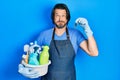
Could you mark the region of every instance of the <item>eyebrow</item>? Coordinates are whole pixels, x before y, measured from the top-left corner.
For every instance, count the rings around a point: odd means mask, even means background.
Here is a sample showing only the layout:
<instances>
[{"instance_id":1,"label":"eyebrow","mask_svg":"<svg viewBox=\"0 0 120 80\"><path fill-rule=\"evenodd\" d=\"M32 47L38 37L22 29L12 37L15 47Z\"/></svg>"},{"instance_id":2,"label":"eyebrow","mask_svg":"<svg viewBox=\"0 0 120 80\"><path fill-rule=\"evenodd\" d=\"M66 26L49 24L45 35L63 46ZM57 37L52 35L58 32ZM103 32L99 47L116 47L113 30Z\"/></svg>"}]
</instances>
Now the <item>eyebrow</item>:
<instances>
[{"instance_id":1,"label":"eyebrow","mask_svg":"<svg viewBox=\"0 0 120 80\"><path fill-rule=\"evenodd\" d=\"M66 15L66 13L61 13L64 15ZM58 12L55 12L55 14L58 14Z\"/></svg>"}]
</instances>

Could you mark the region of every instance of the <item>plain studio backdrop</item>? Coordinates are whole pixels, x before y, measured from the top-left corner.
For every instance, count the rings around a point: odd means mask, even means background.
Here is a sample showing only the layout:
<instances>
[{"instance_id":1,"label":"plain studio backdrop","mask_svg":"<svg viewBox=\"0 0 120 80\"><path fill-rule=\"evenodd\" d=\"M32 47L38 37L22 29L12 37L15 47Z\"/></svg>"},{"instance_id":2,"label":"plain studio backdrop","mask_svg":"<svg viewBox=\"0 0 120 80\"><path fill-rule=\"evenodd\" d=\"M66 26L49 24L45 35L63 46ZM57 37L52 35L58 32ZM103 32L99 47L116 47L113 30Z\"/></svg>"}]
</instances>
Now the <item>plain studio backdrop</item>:
<instances>
[{"instance_id":1,"label":"plain studio backdrop","mask_svg":"<svg viewBox=\"0 0 120 80\"><path fill-rule=\"evenodd\" d=\"M98 45L99 52L99 56L97 57L92 57L88 55L83 51L79 50L75 59L76 71L77 80L120 80L120 48L117 47L120 45L120 35L119 37L120 31L120 20L117 20L120 18L119 14L120 14L119 8L120 8L119 4L120 2L119 0L0 0L0 80L39 80L39 78L35 79L30 79L25 77L18 73L18 65L21 61L22 54L24 54L23 49L24 44L28 44L36 39L40 32L47 29L52 28L53 26L51 19L51 10L56 3L63 3L67 4L70 10L71 14L71 19L68 26L74 28L74 23L77 17L86 17L89 22L89 24L94 33L94 36ZM76 28L80 30L80 27Z\"/></svg>"}]
</instances>

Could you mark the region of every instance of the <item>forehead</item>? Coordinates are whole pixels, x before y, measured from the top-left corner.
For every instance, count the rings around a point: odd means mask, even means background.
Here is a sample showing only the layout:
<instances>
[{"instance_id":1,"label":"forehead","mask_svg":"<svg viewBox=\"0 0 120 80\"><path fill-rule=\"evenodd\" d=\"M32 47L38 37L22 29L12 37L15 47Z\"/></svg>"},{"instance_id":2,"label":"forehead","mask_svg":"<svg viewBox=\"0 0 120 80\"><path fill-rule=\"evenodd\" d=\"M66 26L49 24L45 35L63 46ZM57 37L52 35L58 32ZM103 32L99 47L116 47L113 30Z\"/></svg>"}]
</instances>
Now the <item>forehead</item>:
<instances>
[{"instance_id":1,"label":"forehead","mask_svg":"<svg viewBox=\"0 0 120 80\"><path fill-rule=\"evenodd\" d=\"M64 9L55 9L55 14L66 14L66 10Z\"/></svg>"}]
</instances>

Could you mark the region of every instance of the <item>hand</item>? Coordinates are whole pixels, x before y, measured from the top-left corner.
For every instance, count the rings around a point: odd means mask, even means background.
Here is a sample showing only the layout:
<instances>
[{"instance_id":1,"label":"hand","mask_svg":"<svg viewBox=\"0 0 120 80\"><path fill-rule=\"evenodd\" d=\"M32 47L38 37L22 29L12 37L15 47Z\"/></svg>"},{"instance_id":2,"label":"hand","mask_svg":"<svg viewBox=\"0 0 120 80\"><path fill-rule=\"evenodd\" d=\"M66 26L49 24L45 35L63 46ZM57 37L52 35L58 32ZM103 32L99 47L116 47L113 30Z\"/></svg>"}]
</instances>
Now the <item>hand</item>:
<instances>
[{"instance_id":1,"label":"hand","mask_svg":"<svg viewBox=\"0 0 120 80\"><path fill-rule=\"evenodd\" d=\"M22 63L20 64L19 64L18 68L18 72L25 76L29 78L36 78L40 77L40 76L39 72L35 71L33 71L35 70L29 67L25 67ZM23 61L22 60L22 62L23 62Z\"/></svg>"},{"instance_id":2,"label":"hand","mask_svg":"<svg viewBox=\"0 0 120 80\"><path fill-rule=\"evenodd\" d=\"M75 22L76 26L78 24L84 28L88 26L89 26L88 23L88 21L84 18L77 18Z\"/></svg>"},{"instance_id":3,"label":"hand","mask_svg":"<svg viewBox=\"0 0 120 80\"><path fill-rule=\"evenodd\" d=\"M83 18L77 18L75 22L75 26L77 26L78 23L84 30L88 38L89 37L93 35L93 33L89 26L87 19Z\"/></svg>"}]
</instances>

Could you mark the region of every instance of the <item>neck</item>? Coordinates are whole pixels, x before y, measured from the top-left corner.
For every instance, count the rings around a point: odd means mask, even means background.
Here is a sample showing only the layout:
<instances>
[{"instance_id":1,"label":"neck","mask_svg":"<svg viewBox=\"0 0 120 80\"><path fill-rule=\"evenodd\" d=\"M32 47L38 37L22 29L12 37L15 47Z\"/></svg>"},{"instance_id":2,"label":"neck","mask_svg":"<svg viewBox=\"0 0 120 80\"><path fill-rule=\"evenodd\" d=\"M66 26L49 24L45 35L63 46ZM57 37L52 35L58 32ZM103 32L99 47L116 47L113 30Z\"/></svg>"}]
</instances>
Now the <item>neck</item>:
<instances>
[{"instance_id":1,"label":"neck","mask_svg":"<svg viewBox=\"0 0 120 80\"><path fill-rule=\"evenodd\" d=\"M65 27L58 29L60 28L55 27L55 33L59 36L61 36L66 30L66 25Z\"/></svg>"}]
</instances>

